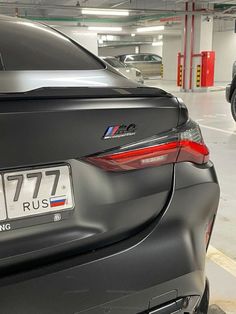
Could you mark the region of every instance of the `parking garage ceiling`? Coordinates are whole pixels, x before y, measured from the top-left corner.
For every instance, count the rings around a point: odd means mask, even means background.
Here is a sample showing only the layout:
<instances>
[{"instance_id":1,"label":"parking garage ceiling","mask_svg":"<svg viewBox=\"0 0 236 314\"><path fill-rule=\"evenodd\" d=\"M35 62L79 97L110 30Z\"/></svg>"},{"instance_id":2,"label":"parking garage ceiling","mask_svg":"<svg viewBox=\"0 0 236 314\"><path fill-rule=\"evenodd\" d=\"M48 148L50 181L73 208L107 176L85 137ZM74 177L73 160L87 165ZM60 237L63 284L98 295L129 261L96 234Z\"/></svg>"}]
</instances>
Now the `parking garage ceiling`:
<instances>
[{"instance_id":1,"label":"parking garage ceiling","mask_svg":"<svg viewBox=\"0 0 236 314\"><path fill-rule=\"evenodd\" d=\"M138 27L144 27L156 25L165 25L165 31L158 32L158 34L164 34L170 36L180 36L181 18L185 13L185 5L186 1L180 0L176 1L172 0L147 0L82 0L76 1L72 0L68 1L58 0L24 0L20 1L0 1L0 14L22 17L32 20L39 21L54 26L70 26L79 27L85 30L90 26L110 26L122 28L122 31L116 33L114 40L102 40L104 46L122 45L138 45L150 43L156 40L156 32L145 34L136 34L136 38L131 38L130 34L136 31ZM236 1L220 1L210 0L206 1L195 0L197 10L195 14L213 15L215 19L221 19L233 21L236 17ZM129 14L122 16L115 16L101 13L90 15L83 12L84 8L95 8L99 10L108 10L110 13L118 10L125 10ZM110 33L101 31L97 33L105 35Z\"/></svg>"},{"instance_id":2,"label":"parking garage ceiling","mask_svg":"<svg viewBox=\"0 0 236 314\"><path fill-rule=\"evenodd\" d=\"M26 17L38 18L73 17L82 18L85 20L91 19L91 16L81 15L81 8L97 8L114 10L121 9L129 10L129 16L123 17L112 17L113 20L118 20L128 22L140 16L140 14L145 15L150 18L156 14L162 15L164 16L168 14L183 14L185 1L181 0L176 1L172 0L165 1L163 0L147 0L149 1L141 0L92 0L66 1L58 0L60 1L48 0L50 1L42 0L25 0L21 1L0 1L0 10L1 14L18 15ZM207 0L209 1L201 0L196 0L195 3L198 4L207 12L213 13L217 16L223 15L228 16L235 14L236 1L225 1Z\"/></svg>"}]
</instances>

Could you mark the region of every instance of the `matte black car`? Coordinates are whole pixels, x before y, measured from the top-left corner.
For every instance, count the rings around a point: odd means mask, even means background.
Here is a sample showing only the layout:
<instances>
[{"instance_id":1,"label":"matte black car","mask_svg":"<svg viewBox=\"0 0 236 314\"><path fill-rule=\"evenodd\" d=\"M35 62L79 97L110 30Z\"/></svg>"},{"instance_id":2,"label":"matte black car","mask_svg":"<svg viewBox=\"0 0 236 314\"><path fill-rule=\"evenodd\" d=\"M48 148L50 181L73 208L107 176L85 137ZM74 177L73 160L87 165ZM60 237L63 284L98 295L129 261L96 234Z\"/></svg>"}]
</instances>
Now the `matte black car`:
<instances>
[{"instance_id":1,"label":"matte black car","mask_svg":"<svg viewBox=\"0 0 236 314\"><path fill-rule=\"evenodd\" d=\"M205 272L205 258L219 201L219 188L215 171L198 125L189 118L187 108L181 100L160 89L141 86L125 78L67 37L49 27L14 18L0 17L0 48L1 58L0 89L0 142L1 146L0 163L0 305L2 314L88 314L189 313L207 313L209 295Z\"/></svg>"},{"instance_id":2,"label":"matte black car","mask_svg":"<svg viewBox=\"0 0 236 314\"><path fill-rule=\"evenodd\" d=\"M231 105L231 109L232 115L235 121L236 121L236 71L236 61L233 65L232 76L232 82L226 86L226 99Z\"/></svg>"}]
</instances>

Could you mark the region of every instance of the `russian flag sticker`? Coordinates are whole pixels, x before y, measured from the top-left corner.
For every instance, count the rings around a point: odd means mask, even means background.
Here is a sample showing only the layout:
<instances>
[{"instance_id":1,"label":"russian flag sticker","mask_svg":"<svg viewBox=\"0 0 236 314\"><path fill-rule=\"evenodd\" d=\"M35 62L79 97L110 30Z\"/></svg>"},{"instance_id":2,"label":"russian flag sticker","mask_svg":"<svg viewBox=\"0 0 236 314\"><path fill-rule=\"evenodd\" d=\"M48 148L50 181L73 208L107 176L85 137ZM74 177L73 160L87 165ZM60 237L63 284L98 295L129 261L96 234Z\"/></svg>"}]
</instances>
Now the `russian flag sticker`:
<instances>
[{"instance_id":1,"label":"russian flag sticker","mask_svg":"<svg viewBox=\"0 0 236 314\"><path fill-rule=\"evenodd\" d=\"M54 197L50 198L50 207L54 207L63 206L66 204L66 196L57 196L59 197Z\"/></svg>"}]
</instances>

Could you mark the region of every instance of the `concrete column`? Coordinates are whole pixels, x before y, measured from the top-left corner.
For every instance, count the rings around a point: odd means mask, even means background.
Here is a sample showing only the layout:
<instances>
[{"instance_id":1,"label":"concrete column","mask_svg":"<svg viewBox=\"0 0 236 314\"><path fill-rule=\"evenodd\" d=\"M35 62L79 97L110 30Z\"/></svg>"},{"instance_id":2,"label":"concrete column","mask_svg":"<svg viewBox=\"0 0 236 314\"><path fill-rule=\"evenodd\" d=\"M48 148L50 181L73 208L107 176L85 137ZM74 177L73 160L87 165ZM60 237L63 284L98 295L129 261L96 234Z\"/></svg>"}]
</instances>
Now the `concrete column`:
<instances>
[{"instance_id":1,"label":"concrete column","mask_svg":"<svg viewBox=\"0 0 236 314\"><path fill-rule=\"evenodd\" d=\"M208 16L204 15L196 14L196 12L203 8L193 2L188 2L190 3L186 3L186 14L182 20L182 40L181 51L182 57L181 63L183 66L183 83L181 89L183 91L202 91L203 89L197 86L197 65L201 65L201 60L200 53L203 51L212 51L213 27L213 17L209 15Z\"/></svg>"},{"instance_id":2,"label":"concrete column","mask_svg":"<svg viewBox=\"0 0 236 314\"><path fill-rule=\"evenodd\" d=\"M164 36L163 39L163 47L162 51L163 59L162 58L164 72L163 73L163 79L166 80L174 82L172 84L176 84L177 73L176 75L177 63L177 55L181 50L181 39L179 35L177 36Z\"/></svg>"}]
</instances>

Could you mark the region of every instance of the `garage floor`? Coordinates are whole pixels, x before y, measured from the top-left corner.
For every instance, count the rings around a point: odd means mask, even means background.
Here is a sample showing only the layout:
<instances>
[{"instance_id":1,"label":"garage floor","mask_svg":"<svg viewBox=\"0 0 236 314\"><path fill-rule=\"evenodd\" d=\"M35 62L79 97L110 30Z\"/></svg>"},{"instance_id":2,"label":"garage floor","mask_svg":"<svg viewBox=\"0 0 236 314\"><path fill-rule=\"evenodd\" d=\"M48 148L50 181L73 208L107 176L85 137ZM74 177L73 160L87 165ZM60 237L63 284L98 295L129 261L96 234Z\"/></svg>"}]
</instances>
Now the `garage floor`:
<instances>
[{"instance_id":1,"label":"garage floor","mask_svg":"<svg viewBox=\"0 0 236 314\"><path fill-rule=\"evenodd\" d=\"M205 141L210 149L211 153L211 159L215 164L221 187L221 197L219 209L210 249L208 254L207 267L207 274L211 283L211 306L209 314L235 314L236 312L236 124L232 118L230 110L230 104L226 103L224 91L219 88L207 93L180 93L173 83L165 82L158 80L148 80L146 84L152 86L160 87L173 93L182 98L189 109L191 117L198 122L201 126Z\"/></svg>"}]
</instances>

